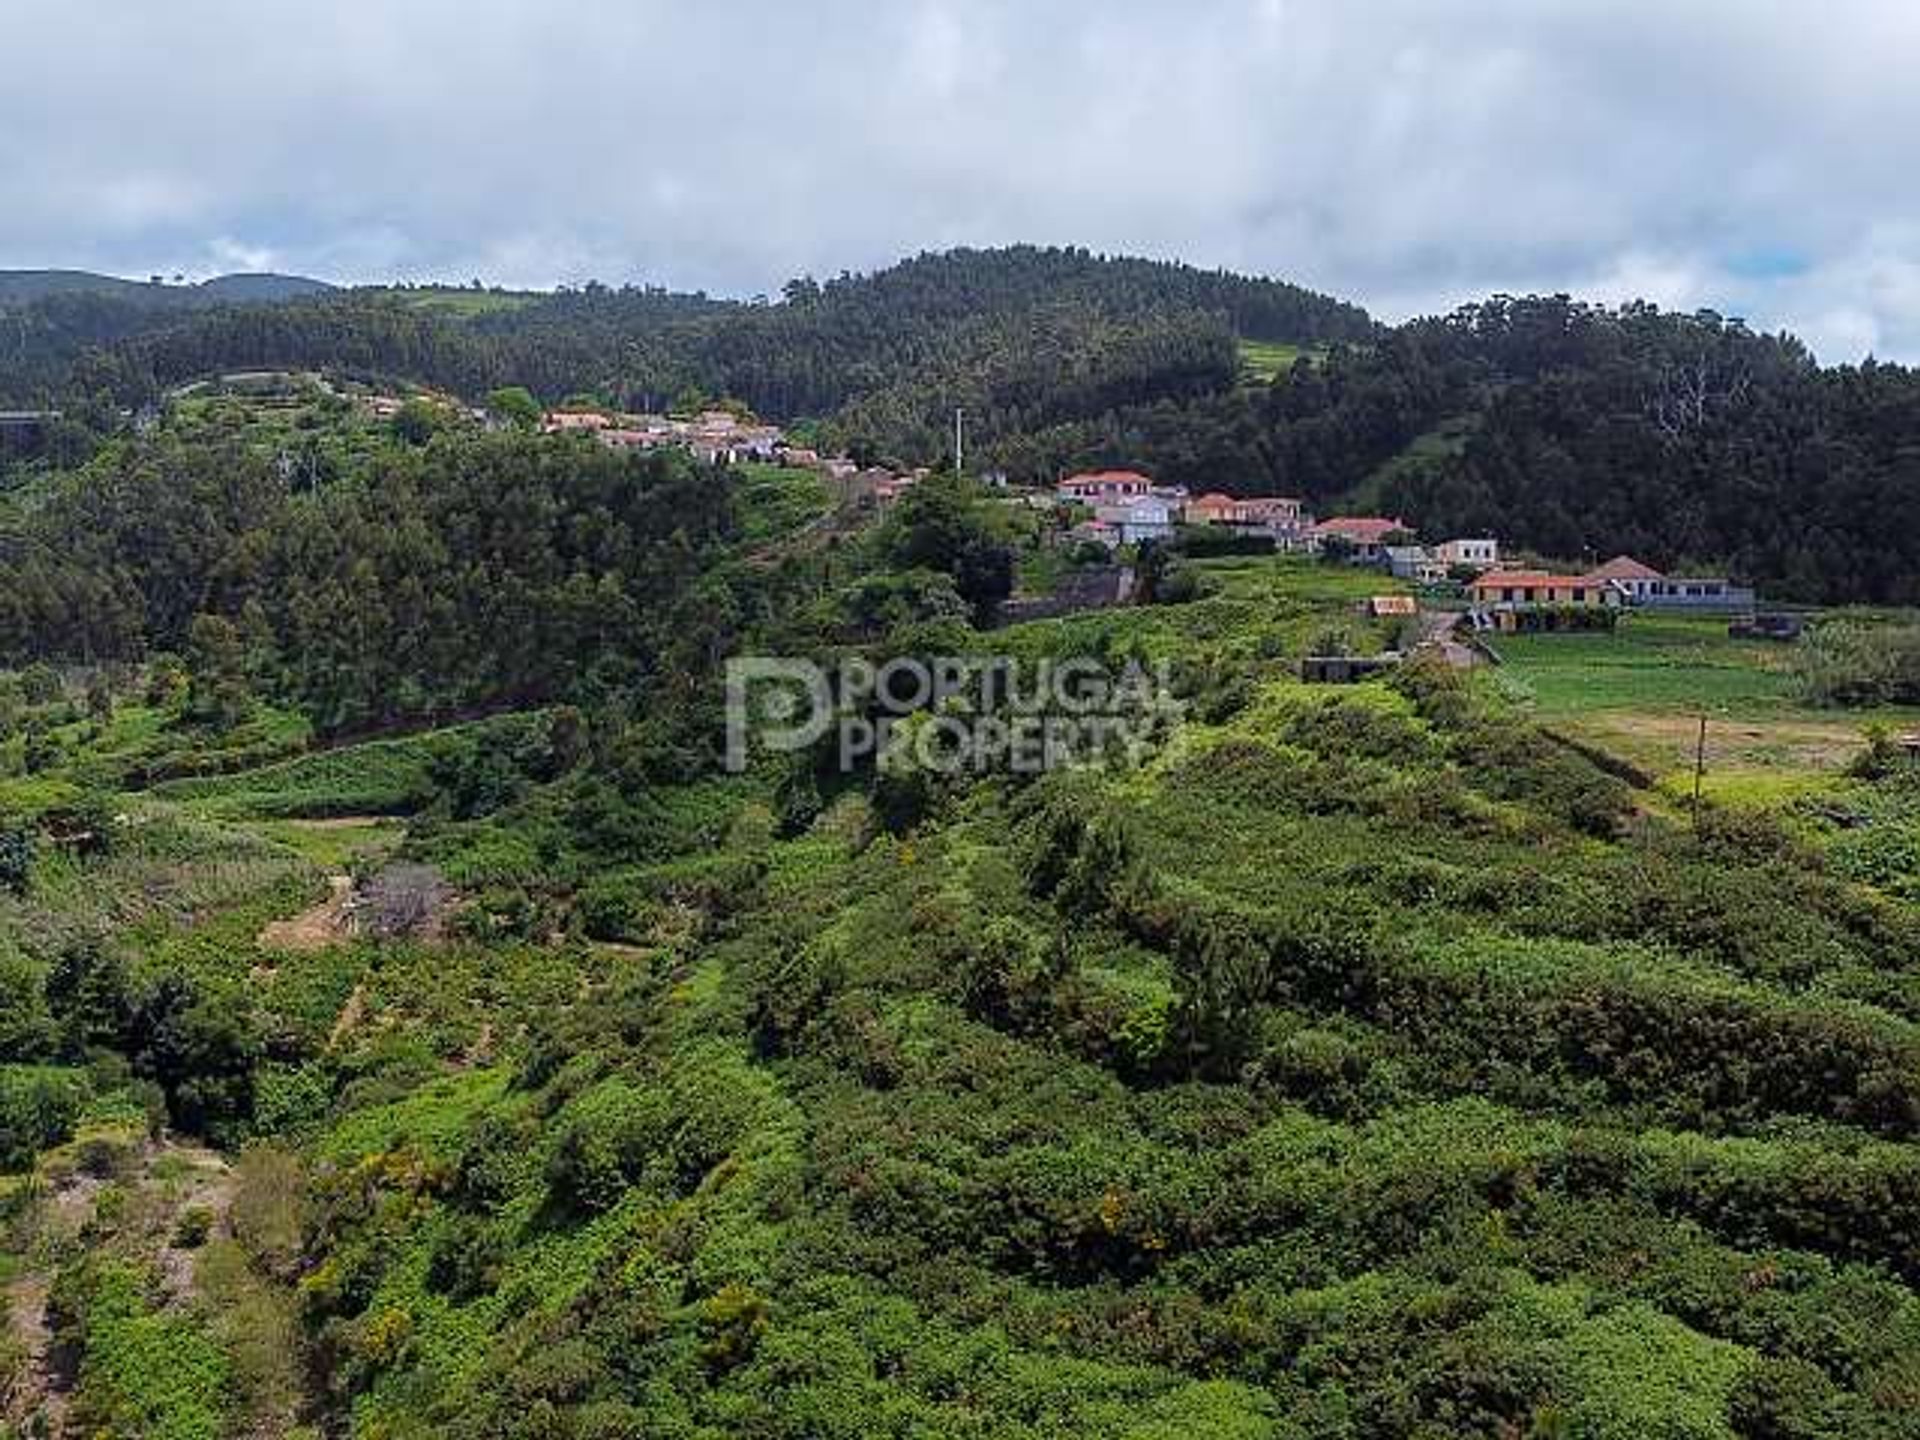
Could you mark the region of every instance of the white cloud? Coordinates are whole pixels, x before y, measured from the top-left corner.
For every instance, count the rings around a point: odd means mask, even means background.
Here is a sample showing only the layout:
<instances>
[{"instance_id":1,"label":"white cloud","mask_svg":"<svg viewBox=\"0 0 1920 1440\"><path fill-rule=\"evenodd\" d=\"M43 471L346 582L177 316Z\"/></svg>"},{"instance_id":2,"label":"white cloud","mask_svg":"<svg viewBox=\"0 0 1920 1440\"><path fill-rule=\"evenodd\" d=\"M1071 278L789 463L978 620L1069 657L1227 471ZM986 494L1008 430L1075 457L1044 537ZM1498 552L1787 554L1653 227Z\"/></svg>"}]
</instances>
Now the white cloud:
<instances>
[{"instance_id":1,"label":"white cloud","mask_svg":"<svg viewBox=\"0 0 1920 1440\"><path fill-rule=\"evenodd\" d=\"M1920 355L1920 194L1910 185L1911 135L1920 132L1920 9L1902 0L1831 0L1817 9L1768 0L1557 0L1200 0L1177 8L1147 0L830 0L689 7L660 0L581 0L559 11L531 0L341 0L327 6L212 0L113 9L75 46L73 0L8 0L9 51L47 57L0 86L0 264L84 264L136 274L263 258L340 279L647 280L744 294L774 290L789 274L869 267L926 247L1032 239L1189 258L1297 278L1397 317L1498 290L1556 289L1745 313L1756 326L1801 326L1825 358ZM1756 273L1751 256L1780 257L1779 273Z\"/></svg>"}]
</instances>

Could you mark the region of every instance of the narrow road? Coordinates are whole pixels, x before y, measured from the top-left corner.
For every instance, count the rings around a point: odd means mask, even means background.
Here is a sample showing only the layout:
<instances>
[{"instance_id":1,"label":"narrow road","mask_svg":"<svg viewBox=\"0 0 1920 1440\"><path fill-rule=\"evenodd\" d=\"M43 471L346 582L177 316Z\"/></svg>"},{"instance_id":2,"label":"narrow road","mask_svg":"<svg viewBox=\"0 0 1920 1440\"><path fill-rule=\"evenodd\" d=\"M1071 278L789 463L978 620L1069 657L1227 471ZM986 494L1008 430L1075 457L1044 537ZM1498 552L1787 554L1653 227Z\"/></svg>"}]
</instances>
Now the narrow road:
<instances>
[{"instance_id":1,"label":"narrow road","mask_svg":"<svg viewBox=\"0 0 1920 1440\"><path fill-rule=\"evenodd\" d=\"M1479 663L1479 656L1472 648L1460 642L1456 637L1457 628L1465 617L1458 611L1423 611L1420 616L1420 635L1414 648L1418 650L1435 649L1452 668L1469 669Z\"/></svg>"}]
</instances>

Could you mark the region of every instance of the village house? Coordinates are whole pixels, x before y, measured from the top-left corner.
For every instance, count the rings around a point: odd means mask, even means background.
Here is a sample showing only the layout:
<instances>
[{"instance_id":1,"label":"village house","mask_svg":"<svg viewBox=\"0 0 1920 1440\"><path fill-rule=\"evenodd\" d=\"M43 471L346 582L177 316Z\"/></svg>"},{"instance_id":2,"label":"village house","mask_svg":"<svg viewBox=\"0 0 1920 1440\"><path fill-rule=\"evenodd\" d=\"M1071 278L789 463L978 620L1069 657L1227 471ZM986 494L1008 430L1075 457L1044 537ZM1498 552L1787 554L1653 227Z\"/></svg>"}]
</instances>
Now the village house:
<instances>
[{"instance_id":1,"label":"village house","mask_svg":"<svg viewBox=\"0 0 1920 1440\"><path fill-rule=\"evenodd\" d=\"M1121 543L1130 544L1171 539L1173 532L1173 508L1167 500L1150 494L1117 503L1097 505L1094 512L1097 520L1113 527Z\"/></svg>"},{"instance_id":2,"label":"village house","mask_svg":"<svg viewBox=\"0 0 1920 1440\"><path fill-rule=\"evenodd\" d=\"M1230 523L1237 512L1238 500L1219 492L1209 492L1190 500L1185 507L1185 518L1188 523L1206 525Z\"/></svg>"},{"instance_id":3,"label":"village house","mask_svg":"<svg viewBox=\"0 0 1920 1440\"><path fill-rule=\"evenodd\" d=\"M1189 523L1254 528L1271 532L1291 532L1303 530L1306 522L1302 502L1294 497L1231 497L1219 492L1209 492L1187 502L1184 516Z\"/></svg>"},{"instance_id":4,"label":"village house","mask_svg":"<svg viewBox=\"0 0 1920 1440\"><path fill-rule=\"evenodd\" d=\"M1385 547L1384 552L1387 568L1396 578L1423 583L1433 583L1447 578L1448 566L1420 546L1390 546Z\"/></svg>"},{"instance_id":5,"label":"village house","mask_svg":"<svg viewBox=\"0 0 1920 1440\"><path fill-rule=\"evenodd\" d=\"M1150 495L1154 487L1149 478L1135 471L1110 470L1076 474L1059 482L1055 491L1060 500L1093 505L1113 505Z\"/></svg>"},{"instance_id":6,"label":"village house","mask_svg":"<svg viewBox=\"0 0 1920 1440\"><path fill-rule=\"evenodd\" d=\"M1581 608L1617 608L1627 603L1628 594L1618 582L1597 573L1578 576L1559 575L1537 570L1494 570L1477 577L1468 587L1469 597L1476 606L1491 608L1566 606Z\"/></svg>"},{"instance_id":7,"label":"village house","mask_svg":"<svg viewBox=\"0 0 1920 1440\"><path fill-rule=\"evenodd\" d=\"M1756 598L1752 588L1734 585L1724 577L1698 576L1668 576L1628 556L1616 556L1593 573L1619 584L1634 605L1652 609L1747 610L1753 608Z\"/></svg>"},{"instance_id":8,"label":"village house","mask_svg":"<svg viewBox=\"0 0 1920 1440\"><path fill-rule=\"evenodd\" d=\"M596 431L612 427L614 421L606 414L589 411L551 411L546 414L542 428L549 433L571 433Z\"/></svg>"},{"instance_id":9,"label":"village house","mask_svg":"<svg viewBox=\"0 0 1920 1440\"><path fill-rule=\"evenodd\" d=\"M1619 585L1630 600L1637 601L1644 599L1652 587L1662 579L1660 572L1628 556L1618 555L1591 572L1597 577L1612 581Z\"/></svg>"},{"instance_id":10,"label":"village house","mask_svg":"<svg viewBox=\"0 0 1920 1440\"><path fill-rule=\"evenodd\" d=\"M1227 523L1242 526L1256 526L1276 530L1296 530L1303 527L1304 517L1302 501L1293 497L1267 496L1242 498L1233 502L1233 511Z\"/></svg>"},{"instance_id":11,"label":"village house","mask_svg":"<svg viewBox=\"0 0 1920 1440\"><path fill-rule=\"evenodd\" d=\"M1442 542L1432 548L1432 556L1448 569L1459 567L1486 570L1496 568L1500 563L1498 542L1492 538L1459 538Z\"/></svg>"},{"instance_id":12,"label":"village house","mask_svg":"<svg viewBox=\"0 0 1920 1440\"><path fill-rule=\"evenodd\" d=\"M1324 547L1329 541L1342 542L1350 548L1350 560L1360 564L1376 564L1384 561L1386 545L1390 537L1412 534L1411 529L1399 518L1367 517L1333 517L1311 526L1307 532L1310 543L1316 548Z\"/></svg>"},{"instance_id":13,"label":"village house","mask_svg":"<svg viewBox=\"0 0 1920 1440\"><path fill-rule=\"evenodd\" d=\"M608 428L595 432L599 441L609 448L647 450L676 443L673 436L653 431L623 428Z\"/></svg>"}]
</instances>

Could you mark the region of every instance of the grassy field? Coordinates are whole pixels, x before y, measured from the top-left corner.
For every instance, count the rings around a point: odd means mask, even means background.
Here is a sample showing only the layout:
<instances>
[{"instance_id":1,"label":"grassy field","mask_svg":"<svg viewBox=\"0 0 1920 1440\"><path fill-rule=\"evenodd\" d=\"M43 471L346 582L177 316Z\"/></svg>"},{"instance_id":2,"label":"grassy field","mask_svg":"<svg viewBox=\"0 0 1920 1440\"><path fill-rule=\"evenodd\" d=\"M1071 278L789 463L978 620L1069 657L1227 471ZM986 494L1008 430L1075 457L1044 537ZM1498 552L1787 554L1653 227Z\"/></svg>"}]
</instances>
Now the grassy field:
<instances>
[{"instance_id":1,"label":"grassy field","mask_svg":"<svg viewBox=\"0 0 1920 1440\"><path fill-rule=\"evenodd\" d=\"M1730 639L1724 618L1629 615L1613 633L1515 635L1494 641L1506 664L1504 675L1524 685L1542 716L1584 715L1606 710L1679 711L1752 716L1798 708L1789 646Z\"/></svg>"},{"instance_id":2,"label":"grassy field","mask_svg":"<svg viewBox=\"0 0 1920 1440\"><path fill-rule=\"evenodd\" d=\"M1407 584L1375 570L1351 566L1329 565L1313 560L1289 556L1217 557L1197 562L1198 568L1219 587L1219 594L1232 599L1272 599L1309 604L1357 604L1374 595L1410 593Z\"/></svg>"},{"instance_id":3,"label":"grassy field","mask_svg":"<svg viewBox=\"0 0 1920 1440\"><path fill-rule=\"evenodd\" d=\"M1321 349L1276 342L1242 339L1238 342L1242 377L1255 383L1266 383L1288 370L1302 357L1315 362L1325 353Z\"/></svg>"},{"instance_id":4,"label":"grassy field","mask_svg":"<svg viewBox=\"0 0 1920 1440\"><path fill-rule=\"evenodd\" d=\"M533 303L542 297L531 293L482 290L453 287L425 287L382 292L402 300L409 308L431 312L453 319L470 319L489 314L514 311Z\"/></svg>"},{"instance_id":5,"label":"grassy field","mask_svg":"<svg viewBox=\"0 0 1920 1440\"><path fill-rule=\"evenodd\" d=\"M1556 730L1600 747L1663 778L1690 770L1699 738L1699 716L1707 717L1708 790L1760 801L1804 789L1804 781L1839 770L1860 750L1868 724L1910 725L1916 720L1912 712L1818 709L1801 698L1793 671L1792 647L1729 638L1724 618L1641 615L1627 616L1612 634L1549 634L1503 637L1493 642L1505 661L1496 679Z\"/></svg>"}]
</instances>

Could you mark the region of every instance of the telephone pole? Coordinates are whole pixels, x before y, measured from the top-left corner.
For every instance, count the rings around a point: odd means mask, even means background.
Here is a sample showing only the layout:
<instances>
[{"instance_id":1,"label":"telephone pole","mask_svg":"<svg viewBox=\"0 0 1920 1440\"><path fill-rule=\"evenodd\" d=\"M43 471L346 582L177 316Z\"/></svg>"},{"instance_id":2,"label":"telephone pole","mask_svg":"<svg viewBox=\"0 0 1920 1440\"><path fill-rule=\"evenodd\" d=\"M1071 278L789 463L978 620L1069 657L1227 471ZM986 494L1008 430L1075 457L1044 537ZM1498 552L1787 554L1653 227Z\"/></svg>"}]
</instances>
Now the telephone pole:
<instances>
[{"instance_id":1,"label":"telephone pole","mask_svg":"<svg viewBox=\"0 0 1920 1440\"><path fill-rule=\"evenodd\" d=\"M1694 768L1692 804L1692 816L1696 839L1700 830L1708 719L1707 715L1703 710L1699 716Z\"/></svg>"}]
</instances>

